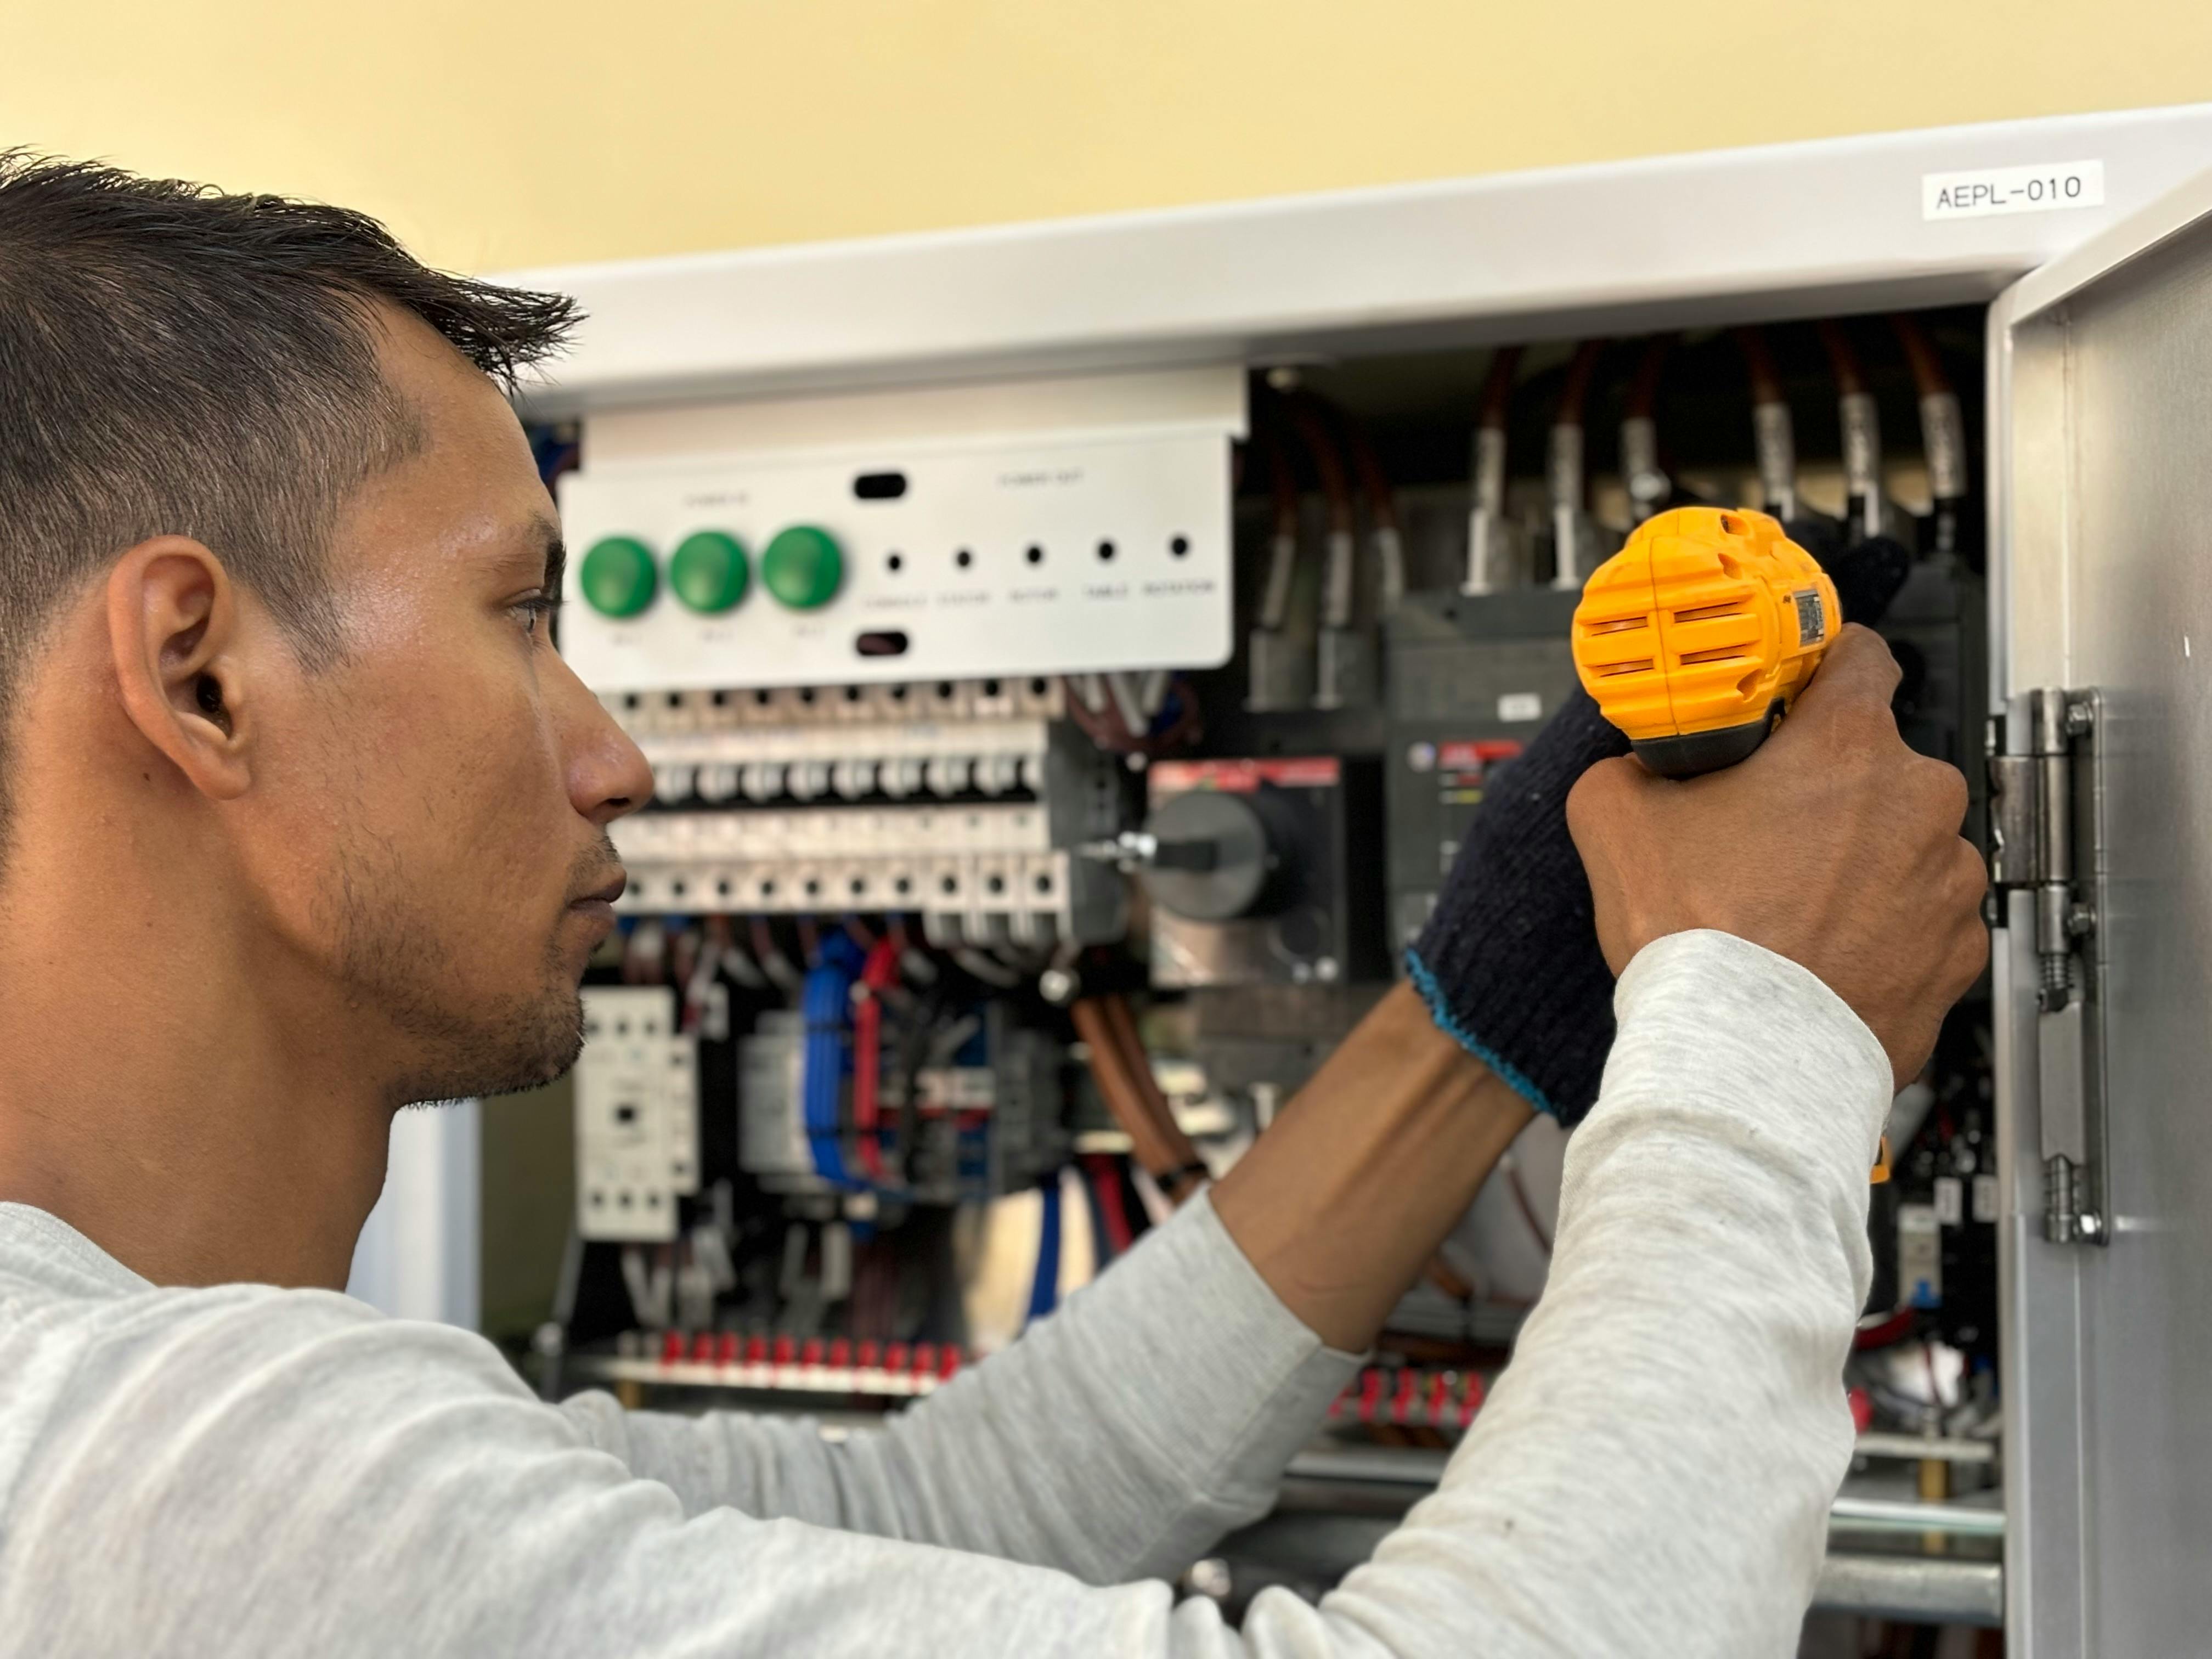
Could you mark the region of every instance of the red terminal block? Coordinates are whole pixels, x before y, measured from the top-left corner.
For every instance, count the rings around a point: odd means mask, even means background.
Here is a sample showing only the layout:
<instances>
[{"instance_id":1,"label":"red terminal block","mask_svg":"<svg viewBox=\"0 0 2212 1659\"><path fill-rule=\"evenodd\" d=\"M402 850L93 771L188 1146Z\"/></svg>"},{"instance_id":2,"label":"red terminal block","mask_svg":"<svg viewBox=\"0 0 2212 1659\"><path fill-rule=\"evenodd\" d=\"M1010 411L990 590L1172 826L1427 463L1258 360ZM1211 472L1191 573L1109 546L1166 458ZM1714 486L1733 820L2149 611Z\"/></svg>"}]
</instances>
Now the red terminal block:
<instances>
[{"instance_id":1,"label":"red terminal block","mask_svg":"<svg viewBox=\"0 0 2212 1659\"><path fill-rule=\"evenodd\" d=\"M681 1333L672 1329L664 1334L661 1356L662 1363L668 1364L680 1364L684 1358L684 1339Z\"/></svg>"},{"instance_id":2,"label":"red terminal block","mask_svg":"<svg viewBox=\"0 0 2212 1659\"><path fill-rule=\"evenodd\" d=\"M959 1371L963 1363L963 1357L957 1346L947 1345L941 1351L936 1373L940 1380L949 1380Z\"/></svg>"},{"instance_id":3,"label":"red terminal block","mask_svg":"<svg viewBox=\"0 0 2212 1659\"><path fill-rule=\"evenodd\" d=\"M751 1366L764 1366L769 1362L770 1352L769 1340L765 1335L755 1334L745 1339L744 1346L744 1363Z\"/></svg>"},{"instance_id":4,"label":"red terminal block","mask_svg":"<svg viewBox=\"0 0 2212 1659\"><path fill-rule=\"evenodd\" d=\"M779 1367L791 1367L795 1362L797 1351L794 1339L788 1335L781 1335L774 1339L771 1352L773 1364Z\"/></svg>"},{"instance_id":5,"label":"red terminal block","mask_svg":"<svg viewBox=\"0 0 2212 1659\"><path fill-rule=\"evenodd\" d=\"M715 1364L726 1367L733 1366L738 1363L739 1349L739 1339L734 1332L725 1332L717 1339L715 1346Z\"/></svg>"},{"instance_id":6,"label":"red terminal block","mask_svg":"<svg viewBox=\"0 0 2212 1659\"><path fill-rule=\"evenodd\" d=\"M1371 1367L1363 1370L1360 1378L1357 1419L1363 1423L1372 1423L1377 1420L1383 1377L1381 1369Z\"/></svg>"},{"instance_id":7,"label":"red terminal block","mask_svg":"<svg viewBox=\"0 0 2212 1659\"><path fill-rule=\"evenodd\" d=\"M1847 1405L1857 1432L1863 1434L1869 1431L1874 1421L1874 1406L1869 1391L1863 1387L1854 1387L1847 1390Z\"/></svg>"},{"instance_id":8,"label":"red terminal block","mask_svg":"<svg viewBox=\"0 0 2212 1659\"><path fill-rule=\"evenodd\" d=\"M856 1362L858 1369L864 1370L874 1370L881 1368L881 1346L874 1340L863 1340L858 1344Z\"/></svg>"},{"instance_id":9,"label":"red terminal block","mask_svg":"<svg viewBox=\"0 0 2212 1659\"><path fill-rule=\"evenodd\" d=\"M1465 1427L1471 1424L1485 1398L1485 1384L1480 1374L1471 1371L1466 1375L1462 1385L1458 1412L1458 1420L1461 1426Z\"/></svg>"},{"instance_id":10,"label":"red terminal block","mask_svg":"<svg viewBox=\"0 0 2212 1659\"><path fill-rule=\"evenodd\" d=\"M1450 1376L1446 1371L1432 1372L1425 1404L1425 1421L1433 1425L1443 1425L1450 1420L1449 1409Z\"/></svg>"},{"instance_id":11,"label":"red terminal block","mask_svg":"<svg viewBox=\"0 0 2212 1659\"><path fill-rule=\"evenodd\" d=\"M908 1343L894 1341L888 1345L884 1352L883 1368L885 1371L896 1375L902 1375L907 1371L909 1362L909 1350Z\"/></svg>"},{"instance_id":12,"label":"red terminal block","mask_svg":"<svg viewBox=\"0 0 2212 1659\"><path fill-rule=\"evenodd\" d=\"M825 1343L822 1338L813 1337L805 1340L800 1350L799 1363L804 1368L818 1369L823 1364L825 1357Z\"/></svg>"},{"instance_id":13,"label":"red terminal block","mask_svg":"<svg viewBox=\"0 0 2212 1659\"><path fill-rule=\"evenodd\" d=\"M917 1377L927 1377L934 1375L937 1360L937 1348L935 1343L917 1343L913 1349L911 1362L912 1374Z\"/></svg>"},{"instance_id":14,"label":"red terminal block","mask_svg":"<svg viewBox=\"0 0 2212 1659\"><path fill-rule=\"evenodd\" d=\"M832 1370L848 1371L853 1368L853 1342L846 1337L831 1340L828 1350L827 1364Z\"/></svg>"},{"instance_id":15,"label":"red terminal block","mask_svg":"<svg viewBox=\"0 0 2212 1659\"><path fill-rule=\"evenodd\" d=\"M1397 1424L1409 1424L1413 1420L1417 1408L1417 1390L1420 1374L1412 1367L1400 1370L1390 1411L1390 1420Z\"/></svg>"},{"instance_id":16,"label":"red terminal block","mask_svg":"<svg viewBox=\"0 0 2212 1659\"><path fill-rule=\"evenodd\" d=\"M702 1332L694 1338L690 1346L690 1359L696 1364L707 1364L714 1363L714 1339L712 1333Z\"/></svg>"}]
</instances>

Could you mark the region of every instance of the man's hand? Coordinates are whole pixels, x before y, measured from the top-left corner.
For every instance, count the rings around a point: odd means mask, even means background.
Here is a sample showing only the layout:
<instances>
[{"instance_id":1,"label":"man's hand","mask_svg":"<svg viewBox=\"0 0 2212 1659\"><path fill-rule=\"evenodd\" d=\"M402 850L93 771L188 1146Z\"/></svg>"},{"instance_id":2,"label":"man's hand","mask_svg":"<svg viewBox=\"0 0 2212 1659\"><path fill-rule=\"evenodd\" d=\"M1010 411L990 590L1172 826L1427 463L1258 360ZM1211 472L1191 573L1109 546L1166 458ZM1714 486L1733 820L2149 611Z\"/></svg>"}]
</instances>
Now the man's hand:
<instances>
[{"instance_id":1,"label":"man's hand","mask_svg":"<svg viewBox=\"0 0 2212 1659\"><path fill-rule=\"evenodd\" d=\"M1969 795L1957 769L1911 751L1900 739L1889 704L1899 672L1880 636L1856 626L1844 628L1783 725L1747 761L1682 783L1657 779L1631 757L1601 762L1584 775L1568 798L1568 823L1590 880L1600 945L1616 975L1644 945L1671 933L1700 928L1729 933L1794 960L1814 972L1859 1015L1887 1051L1899 1085L1917 1074L1931 1052L1942 1017L1981 972L1988 940L1978 914L1986 879L1980 854L1959 835Z\"/></svg>"}]
</instances>

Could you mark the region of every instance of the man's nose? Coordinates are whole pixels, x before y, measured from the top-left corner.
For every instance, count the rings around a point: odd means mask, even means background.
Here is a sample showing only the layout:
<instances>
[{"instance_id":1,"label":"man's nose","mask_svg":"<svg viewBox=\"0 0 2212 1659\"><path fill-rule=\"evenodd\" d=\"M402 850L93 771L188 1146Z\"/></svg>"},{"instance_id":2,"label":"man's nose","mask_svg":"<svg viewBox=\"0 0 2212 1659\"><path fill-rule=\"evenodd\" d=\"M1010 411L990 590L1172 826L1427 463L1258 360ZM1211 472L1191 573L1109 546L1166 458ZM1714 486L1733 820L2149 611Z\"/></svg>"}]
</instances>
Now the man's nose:
<instances>
[{"instance_id":1,"label":"man's nose","mask_svg":"<svg viewBox=\"0 0 2212 1659\"><path fill-rule=\"evenodd\" d=\"M652 769L640 749L599 701L563 663L556 672L565 682L562 698L568 706L563 732L569 792L577 813L602 827L645 805L653 793Z\"/></svg>"}]
</instances>

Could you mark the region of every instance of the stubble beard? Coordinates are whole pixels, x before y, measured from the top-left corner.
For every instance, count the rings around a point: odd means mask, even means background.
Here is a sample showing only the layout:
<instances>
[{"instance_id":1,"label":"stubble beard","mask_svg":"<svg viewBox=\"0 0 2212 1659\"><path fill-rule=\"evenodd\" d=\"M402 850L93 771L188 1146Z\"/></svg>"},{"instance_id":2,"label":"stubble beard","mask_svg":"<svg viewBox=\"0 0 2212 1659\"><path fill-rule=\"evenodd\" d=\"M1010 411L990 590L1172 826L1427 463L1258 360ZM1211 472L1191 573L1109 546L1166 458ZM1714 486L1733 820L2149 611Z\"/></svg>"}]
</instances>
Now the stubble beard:
<instances>
[{"instance_id":1,"label":"stubble beard","mask_svg":"<svg viewBox=\"0 0 2212 1659\"><path fill-rule=\"evenodd\" d=\"M344 981L374 1003L410 1049L407 1067L393 1079L388 1091L394 1108L522 1091L548 1084L568 1072L580 1055L584 1040L580 996L566 965L558 934L546 939L538 988L490 1001L458 994L447 971L448 945L429 916L416 914L404 900L408 890L394 848L357 842L342 849L337 882L337 963ZM599 863L595 853L578 860L580 870Z\"/></svg>"}]
</instances>

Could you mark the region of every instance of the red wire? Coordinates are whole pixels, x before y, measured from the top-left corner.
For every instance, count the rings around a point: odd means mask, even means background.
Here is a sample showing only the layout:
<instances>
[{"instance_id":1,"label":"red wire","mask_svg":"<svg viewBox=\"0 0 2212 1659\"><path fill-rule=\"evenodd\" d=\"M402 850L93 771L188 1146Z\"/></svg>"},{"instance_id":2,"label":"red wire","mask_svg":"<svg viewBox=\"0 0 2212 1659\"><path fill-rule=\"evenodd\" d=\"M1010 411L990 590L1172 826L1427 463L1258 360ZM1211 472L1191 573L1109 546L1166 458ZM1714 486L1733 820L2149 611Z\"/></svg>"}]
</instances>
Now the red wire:
<instances>
[{"instance_id":1,"label":"red wire","mask_svg":"<svg viewBox=\"0 0 2212 1659\"><path fill-rule=\"evenodd\" d=\"M1111 1158L1103 1154L1092 1154L1085 1158L1087 1174L1097 1195L1110 1252L1116 1258L1129 1250L1133 1241L1127 1217L1122 1206L1119 1173Z\"/></svg>"},{"instance_id":2,"label":"red wire","mask_svg":"<svg viewBox=\"0 0 2212 1659\"><path fill-rule=\"evenodd\" d=\"M884 1176L878 1128L879 1109L881 998L896 981L899 951L896 943L888 938L878 941L871 949L862 968L861 982L869 993L854 1011L854 1115L860 1160L868 1179L879 1183Z\"/></svg>"}]
</instances>

